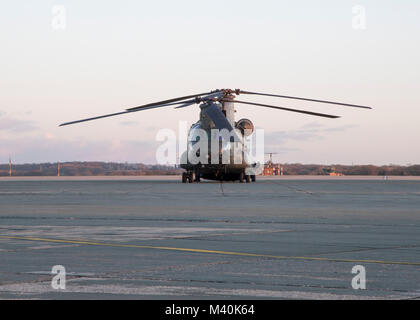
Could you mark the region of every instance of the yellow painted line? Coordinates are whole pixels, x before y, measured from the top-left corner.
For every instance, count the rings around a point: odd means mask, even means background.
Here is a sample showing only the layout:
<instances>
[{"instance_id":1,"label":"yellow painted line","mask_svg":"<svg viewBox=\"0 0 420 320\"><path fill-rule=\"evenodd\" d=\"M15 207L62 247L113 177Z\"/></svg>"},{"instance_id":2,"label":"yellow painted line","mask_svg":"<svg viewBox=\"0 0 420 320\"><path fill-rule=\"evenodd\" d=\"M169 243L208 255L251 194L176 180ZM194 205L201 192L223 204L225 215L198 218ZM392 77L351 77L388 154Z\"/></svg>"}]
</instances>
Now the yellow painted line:
<instances>
[{"instance_id":1,"label":"yellow painted line","mask_svg":"<svg viewBox=\"0 0 420 320\"><path fill-rule=\"evenodd\" d=\"M316 261L339 262L363 263L374 264L404 265L420 266L420 262L389 261L375 260L351 259L330 258L297 256L284 256L238 252L225 251L201 249L185 248L171 247L159 246L137 245L110 243L96 242L80 240L53 239L49 238L25 237L13 236L0 236L0 239L10 239L31 241L35 241L57 243L63 243L83 245L96 246L118 247L125 248L133 248L150 249L161 250L176 251L198 253L212 254L227 255L249 257L255 257L277 259L302 260Z\"/></svg>"}]
</instances>

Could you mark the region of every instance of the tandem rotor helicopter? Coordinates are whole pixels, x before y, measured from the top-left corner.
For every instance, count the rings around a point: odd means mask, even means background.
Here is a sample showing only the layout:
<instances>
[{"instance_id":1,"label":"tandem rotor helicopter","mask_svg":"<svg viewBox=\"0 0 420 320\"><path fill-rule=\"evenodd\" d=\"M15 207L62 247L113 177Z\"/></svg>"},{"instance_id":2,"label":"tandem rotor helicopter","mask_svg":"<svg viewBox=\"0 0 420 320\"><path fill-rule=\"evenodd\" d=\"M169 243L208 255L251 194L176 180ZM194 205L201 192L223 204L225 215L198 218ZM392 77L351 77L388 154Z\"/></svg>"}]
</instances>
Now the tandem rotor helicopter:
<instances>
[{"instance_id":1,"label":"tandem rotor helicopter","mask_svg":"<svg viewBox=\"0 0 420 320\"><path fill-rule=\"evenodd\" d=\"M218 89L213 91L185 96L147 104L127 109L125 111L64 123L59 126L63 126L136 112L163 107L173 106L178 109L190 106L194 104L200 104L200 119L189 129L187 150L181 157L181 167L187 171L182 174L182 183L198 182L202 179L223 181L256 182L255 169L262 164L243 158L240 162L234 161L230 152L229 162L221 162L224 152L231 149L232 144L236 142L243 142L254 130L254 125L250 119L241 119L236 122L234 104L242 104L270 108L332 119L339 118L339 116L297 109L276 106L252 102L236 100L236 96L243 95L264 96L299 100L359 108L370 109L372 107L330 101L263 93L253 92L236 89ZM219 148L215 154L209 147L214 145L210 132L216 129L233 133L234 140L221 142L220 135L216 137ZM194 147L198 142L196 131L208 132L206 144L209 150L201 150ZM191 161L192 158L202 157L202 151L208 151L205 161Z\"/></svg>"}]
</instances>

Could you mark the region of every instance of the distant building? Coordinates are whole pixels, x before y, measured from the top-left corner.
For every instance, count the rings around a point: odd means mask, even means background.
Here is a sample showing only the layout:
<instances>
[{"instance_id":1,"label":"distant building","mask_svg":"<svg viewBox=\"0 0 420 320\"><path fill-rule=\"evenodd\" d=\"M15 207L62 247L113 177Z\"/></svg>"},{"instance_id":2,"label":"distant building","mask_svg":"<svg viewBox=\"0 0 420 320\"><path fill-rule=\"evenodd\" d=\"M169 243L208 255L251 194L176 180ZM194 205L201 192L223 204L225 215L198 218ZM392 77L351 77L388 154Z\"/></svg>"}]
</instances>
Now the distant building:
<instances>
[{"instance_id":1,"label":"distant building","mask_svg":"<svg viewBox=\"0 0 420 320\"><path fill-rule=\"evenodd\" d=\"M329 167L331 168L323 168L322 170L324 175L335 176L344 176L344 174L339 172L336 172L336 169L333 167Z\"/></svg>"},{"instance_id":2,"label":"distant building","mask_svg":"<svg viewBox=\"0 0 420 320\"><path fill-rule=\"evenodd\" d=\"M263 175L266 176L274 176L272 175L280 176L278 175L283 176L283 167L279 164L275 164L273 161L273 154L278 154L274 152L266 153L268 156L269 154L269 160L264 165Z\"/></svg>"},{"instance_id":3,"label":"distant building","mask_svg":"<svg viewBox=\"0 0 420 320\"><path fill-rule=\"evenodd\" d=\"M272 176L274 175L279 176L283 176L283 167L279 164L275 164L271 162L267 162L264 166L263 175L266 176Z\"/></svg>"}]
</instances>

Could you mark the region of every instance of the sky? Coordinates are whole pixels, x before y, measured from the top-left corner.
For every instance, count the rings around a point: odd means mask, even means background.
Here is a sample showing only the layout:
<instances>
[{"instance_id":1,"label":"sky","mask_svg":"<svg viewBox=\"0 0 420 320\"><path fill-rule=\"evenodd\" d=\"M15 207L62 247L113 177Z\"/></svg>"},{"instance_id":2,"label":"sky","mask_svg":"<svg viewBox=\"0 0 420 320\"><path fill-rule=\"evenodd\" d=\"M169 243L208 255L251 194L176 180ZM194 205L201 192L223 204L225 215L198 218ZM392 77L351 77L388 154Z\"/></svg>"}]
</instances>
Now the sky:
<instances>
[{"instance_id":1,"label":"sky","mask_svg":"<svg viewBox=\"0 0 420 320\"><path fill-rule=\"evenodd\" d=\"M244 100L339 115L341 119L327 119L254 106L237 105L236 119L250 118L257 128L265 129L265 151L275 153L274 160L281 163L354 164L420 164L420 71L420 18L420 2L416 0L391 1L387 0L340 0L251 1L245 0L179 1L100 1L62 0L58 1L0 0L0 163L7 163L10 155L15 163L71 161L108 161L156 163L156 149L163 143L155 140L158 130L168 128L178 132L179 120L191 124L198 120L199 110L197 105L182 109L162 108L60 128L59 123L115 112L154 101L223 88L231 88L345 102L372 106L373 110L367 110L274 98L240 97Z\"/></svg>"}]
</instances>

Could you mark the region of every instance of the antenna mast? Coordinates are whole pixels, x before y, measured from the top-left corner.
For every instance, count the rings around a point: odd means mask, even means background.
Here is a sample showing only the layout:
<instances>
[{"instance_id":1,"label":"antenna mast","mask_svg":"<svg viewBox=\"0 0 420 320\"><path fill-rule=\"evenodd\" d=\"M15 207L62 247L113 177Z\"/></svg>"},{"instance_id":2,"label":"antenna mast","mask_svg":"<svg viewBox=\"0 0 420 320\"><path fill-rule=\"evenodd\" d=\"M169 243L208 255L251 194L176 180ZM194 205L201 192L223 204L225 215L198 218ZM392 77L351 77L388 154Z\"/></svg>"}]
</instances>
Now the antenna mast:
<instances>
[{"instance_id":1,"label":"antenna mast","mask_svg":"<svg viewBox=\"0 0 420 320\"><path fill-rule=\"evenodd\" d=\"M9 154L9 175L11 178L12 174L12 166L11 157Z\"/></svg>"}]
</instances>

